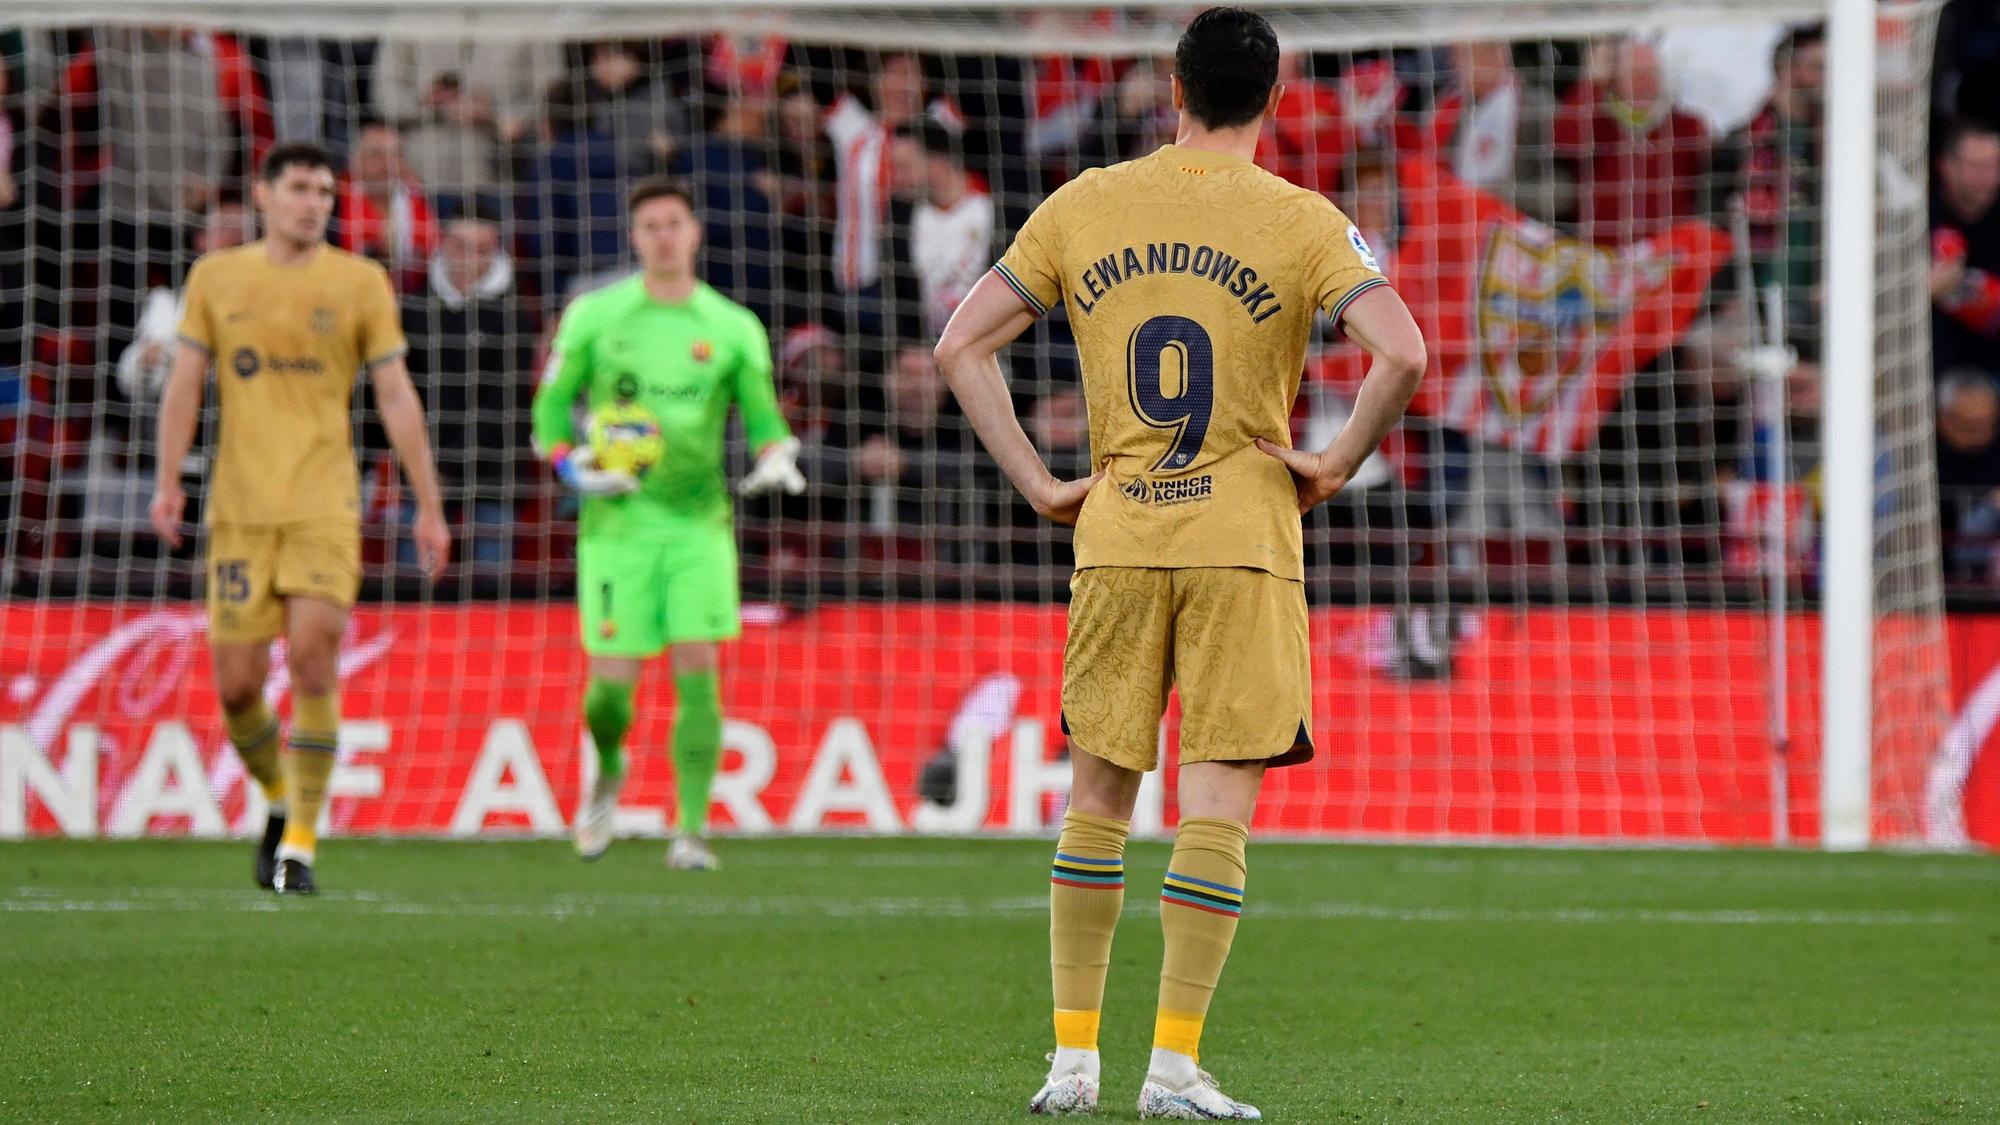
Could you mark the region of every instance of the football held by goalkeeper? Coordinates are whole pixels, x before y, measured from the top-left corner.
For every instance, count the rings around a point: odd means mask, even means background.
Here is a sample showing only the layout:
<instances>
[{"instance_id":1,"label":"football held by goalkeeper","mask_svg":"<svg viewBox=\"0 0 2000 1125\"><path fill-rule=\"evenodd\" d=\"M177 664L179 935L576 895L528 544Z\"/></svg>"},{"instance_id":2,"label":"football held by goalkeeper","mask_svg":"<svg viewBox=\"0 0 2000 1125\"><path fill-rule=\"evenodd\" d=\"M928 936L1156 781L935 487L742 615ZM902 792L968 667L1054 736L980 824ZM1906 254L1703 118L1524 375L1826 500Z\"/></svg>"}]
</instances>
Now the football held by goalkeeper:
<instances>
[{"instance_id":1,"label":"football held by goalkeeper","mask_svg":"<svg viewBox=\"0 0 2000 1125\"><path fill-rule=\"evenodd\" d=\"M694 271L702 230L688 194L670 180L639 181L629 196L630 239L642 272L575 300L563 315L533 408L535 443L563 482L580 494L577 575L583 646L591 659L582 711L599 756L599 778L576 818L576 847L586 860L601 855L611 842L616 804L626 773L625 739L634 718L634 693L643 661L670 651L676 702L672 741L679 816L669 866L705 870L716 864L705 837L710 792L720 753L719 643L739 634L739 589L731 496L724 472L725 428L732 403L738 408L757 463L738 486L743 493L805 490L796 462L798 447L777 406L767 334L757 316L700 281ZM576 432L579 407L588 420L585 434Z\"/></svg>"}]
</instances>

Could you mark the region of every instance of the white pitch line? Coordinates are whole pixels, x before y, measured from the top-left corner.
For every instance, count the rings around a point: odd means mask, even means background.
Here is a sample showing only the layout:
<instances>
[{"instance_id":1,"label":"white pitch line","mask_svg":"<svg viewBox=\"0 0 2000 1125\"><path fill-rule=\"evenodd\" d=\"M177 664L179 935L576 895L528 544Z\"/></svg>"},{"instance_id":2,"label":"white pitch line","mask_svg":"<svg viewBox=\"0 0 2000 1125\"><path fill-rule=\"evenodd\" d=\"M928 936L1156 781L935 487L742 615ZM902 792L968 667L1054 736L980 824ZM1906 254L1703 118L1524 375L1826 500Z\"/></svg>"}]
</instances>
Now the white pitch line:
<instances>
[{"instance_id":1,"label":"white pitch line","mask_svg":"<svg viewBox=\"0 0 2000 1125\"><path fill-rule=\"evenodd\" d=\"M1558 848L1541 855L1504 857L1491 855L1384 857L1370 845L1355 845L1342 855L1329 851L1338 844L1298 845L1316 850L1310 856L1293 853L1288 842L1279 841L1285 852L1253 851L1252 865L1260 870L1321 873L1388 870L1398 875L1465 875L1498 874L1569 879L1588 875L1722 878L1791 881L2000 881L2000 866L1972 863L1935 864L1918 861L1885 865L1839 862L1812 863L1807 857L1768 856L1749 853L1729 855L1693 850L1665 853L1671 857L1694 856L1692 863L1643 855L1586 862L1569 857ZM922 854L796 855L747 853L730 857L731 865L748 867L943 868L991 867L994 859L965 850Z\"/></svg>"},{"instance_id":2,"label":"white pitch line","mask_svg":"<svg viewBox=\"0 0 2000 1125\"><path fill-rule=\"evenodd\" d=\"M728 917L808 916L823 917L971 918L1045 913L1048 901L1042 896L984 899L918 896L842 898L789 895L700 898L638 895L556 895L535 901L496 901L468 896L419 897L367 892L326 891L316 901L345 913L455 917L542 917L560 919L583 916ZM1821 927L1957 925L1965 919L1950 912L1775 910L1704 910L1578 906L1537 908L1469 909L1331 901L1316 903L1251 903L1245 910L1251 918L1286 921L1340 920L1369 922L1592 925L1814 926ZM46 888L21 887L0 900L0 914L266 912L315 909L314 903L285 903L266 894L128 887L85 898ZM1144 899L1126 906L1127 915L1154 915L1158 907Z\"/></svg>"}]
</instances>

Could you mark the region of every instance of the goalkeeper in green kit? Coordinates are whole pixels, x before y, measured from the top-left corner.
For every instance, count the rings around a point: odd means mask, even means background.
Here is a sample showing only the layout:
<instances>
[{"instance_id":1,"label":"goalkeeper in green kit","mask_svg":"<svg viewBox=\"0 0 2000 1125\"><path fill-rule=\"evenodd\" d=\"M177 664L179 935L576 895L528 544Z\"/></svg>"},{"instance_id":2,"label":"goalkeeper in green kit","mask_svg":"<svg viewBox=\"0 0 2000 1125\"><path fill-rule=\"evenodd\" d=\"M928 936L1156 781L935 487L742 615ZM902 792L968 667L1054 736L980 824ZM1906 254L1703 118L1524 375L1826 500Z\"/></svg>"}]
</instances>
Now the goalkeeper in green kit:
<instances>
[{"instance_id":1,"label":"goalkeeper in green kit","mask_svg":"<svg viewBox=\"0 0 2000 1125\"><path fill-rule=\"evenodd\" d=\"M564 483L583 496L578 538L578 590L583 646L591 659L582 712L600 758L599 778L577 817L574 842L581 857L595 859L609 847L626 767L624 742L634 718L634 694L643 661L669 649L677 701L671 741L678 800L677 833L666 860L674 869L713 870L717 861L704 836L711 788L720 755L719 643L740 632L738 573L731 500L722 465L729 406L738 405L757 462L737 487L746 495L780 489L796 495L806 487L796 464L799 447L777 407L767 333L756 316L698 280L693 270L702 232L688 193L667 179L637 182L627 200L631 242L642 266L640 274L574 300L562 318L533 408L535 445ZM580 404L588 414L615 407L621 417L649 412L658 421L662 448L658 461L638 475L600 462L589 441L578 442L574 417Z\"/></svg>"}]
</instances>

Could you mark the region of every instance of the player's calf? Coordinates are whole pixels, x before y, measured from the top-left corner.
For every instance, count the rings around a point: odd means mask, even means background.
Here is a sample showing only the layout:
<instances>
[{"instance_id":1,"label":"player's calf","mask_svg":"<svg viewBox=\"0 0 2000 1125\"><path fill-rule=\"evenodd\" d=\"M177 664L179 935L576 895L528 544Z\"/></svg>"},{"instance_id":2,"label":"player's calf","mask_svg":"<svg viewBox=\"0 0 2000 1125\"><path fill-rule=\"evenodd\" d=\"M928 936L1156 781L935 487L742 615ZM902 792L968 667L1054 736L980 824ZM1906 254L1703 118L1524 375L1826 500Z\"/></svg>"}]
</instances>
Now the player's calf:
<instances>
[{"instance_id":1,"label":"player's calf","mask_svg":"<svg viewBox=\"0 0 2000 1125\"><path fill-rule=\"evenodd\" d=\"M312 866L316 859L318 820L325 805L329 781L337 760L339 717L337 697L330 693L323 695L299 695L294 697L293 726L283 758L288 811L274 855L278 865L273 887L281 893L313 893Z\"/></svg>"},{"instance_id":2,"label":"player's calf","mask_svg":"<svg viewBox=\"0 0 2000 1125\"><path fill-rule=\"evenodd\" d=\"M265 797L269 810L265 830L254 856L253 877L257 886L270 890L276 870L276 852L286 824L286 805L280 756L281 730L279 720L264 701L259 690L224 696L225 721L230 740L244 764L246 770Z\"/></svg>"},{"instance_id":3,"label":"player's calf","mask_svg":"<svg viewBox=\"0 0 2000 1125\"><path fill-rule=\"evenodd\" d=\"M596 748L599 762L598 775L589 798L578 812L574 837L577 854L586 861L601 857L614 839L616 806L628 768L623 744L634 717L634 684L626 680L594 675L585 692L583 707L584 718Z\"/></svg>"}]
</instances>

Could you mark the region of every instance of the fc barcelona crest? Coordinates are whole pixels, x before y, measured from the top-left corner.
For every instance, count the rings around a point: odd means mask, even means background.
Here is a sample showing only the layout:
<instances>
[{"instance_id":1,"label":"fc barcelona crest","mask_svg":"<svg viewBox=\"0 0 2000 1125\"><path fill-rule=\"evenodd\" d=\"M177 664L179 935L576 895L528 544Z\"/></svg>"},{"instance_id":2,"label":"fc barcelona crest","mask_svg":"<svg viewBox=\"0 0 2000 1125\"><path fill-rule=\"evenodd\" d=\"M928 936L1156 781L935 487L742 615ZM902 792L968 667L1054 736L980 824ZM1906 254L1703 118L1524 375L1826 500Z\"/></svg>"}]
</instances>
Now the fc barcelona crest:
<instances>
[{"instance_id":1,"label":"fc barcelona crest","mask_svg":"<svg viewBox=\"0 0 2000 1125\"><path fill-rule=\"evenodd\" d=\"M691 356L694 362L707 363L713 357L713 348L709 341L703 340L696 340L691 347Z\"/></svg>"}]
</instances>

